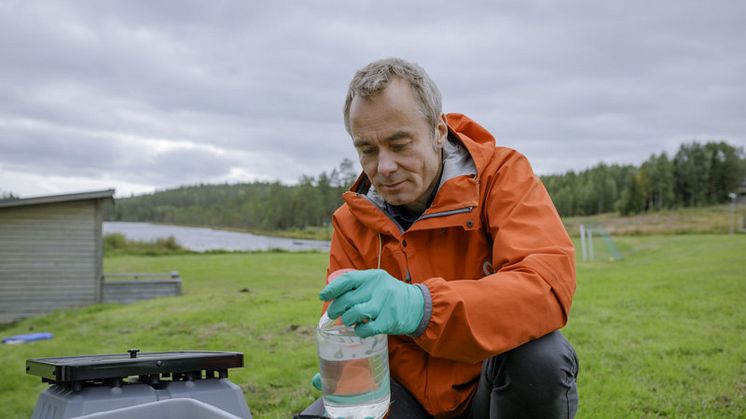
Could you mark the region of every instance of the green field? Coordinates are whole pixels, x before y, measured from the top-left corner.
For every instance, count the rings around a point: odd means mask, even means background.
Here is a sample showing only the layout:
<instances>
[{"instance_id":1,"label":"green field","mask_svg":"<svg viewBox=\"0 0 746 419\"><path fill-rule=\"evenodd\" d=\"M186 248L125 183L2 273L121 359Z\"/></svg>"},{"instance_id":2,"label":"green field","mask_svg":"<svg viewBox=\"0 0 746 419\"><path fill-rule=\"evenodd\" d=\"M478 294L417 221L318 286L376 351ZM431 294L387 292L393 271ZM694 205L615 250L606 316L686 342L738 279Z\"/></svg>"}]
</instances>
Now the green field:
<instances>
[{"instance_id":1,"label":"green field","mask_svg":"<svg viewBox=\"0 0 746 419\"><path fill-rule=\"evenodd\" d=\"M598 243L597 261L578 263L578 288L569 325L563 331L577 349L581 364L579 383L581 418L745 417L746 403L746 235L677 235L616 238L625 259L613 262L604 257L602 243ZM29 418L37 396L45 387L37 378L25 375L24 362L26 358L120 352L136 347L143 351L200 350L242 351L245 355L245 368L232 371L230 379L241 386L256 418L288 418L320 395L308 383L317 368L312 330L321 311L317 296L324 278L326 254L257 253L159 256L117 256L105 258L105 271L179 271L184 281L184 296L126 305L102 305L57 312L0 329L1 336L44 331L54 332L55 339L24 345L0 345L0 417Z\"/></svg>"}]
</instances>

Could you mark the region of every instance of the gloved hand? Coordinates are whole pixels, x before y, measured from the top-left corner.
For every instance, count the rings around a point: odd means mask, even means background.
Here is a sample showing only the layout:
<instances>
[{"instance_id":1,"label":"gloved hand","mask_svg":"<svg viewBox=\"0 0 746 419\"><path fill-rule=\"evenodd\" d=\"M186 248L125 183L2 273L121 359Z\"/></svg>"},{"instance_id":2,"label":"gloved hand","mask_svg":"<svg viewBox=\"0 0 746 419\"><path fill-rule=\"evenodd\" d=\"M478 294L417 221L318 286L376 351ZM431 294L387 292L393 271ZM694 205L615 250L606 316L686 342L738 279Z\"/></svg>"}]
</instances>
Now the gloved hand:
<instances>
[{"instance_id":1,"label":"gloved hand","mask_svg":"<svg viewBox=\"0 0 746 419\"><path fill-rule=\"evenodd\" d=\"M395 335L413 333L419 325L424 314L424 297L421 290L416 286L405 283L396 279L383 270L372 269L347 272L328 284L320 293L321 299L325 301L333 300L327 311L327 315L333 319L342 316L343 323L348 326L355 324L355 335L362 337L367 337L382 333Z\"/></svg>"},{"instance_id":2,"label":"gloved hand","mask_svg":"<svg viewBox=\"0 0 746 419\"><path fill-rule=\"evenodd\" d=\"M311 381L312 386L318 390L322 390L322 383L320 375L321 374L317 372L312 378Z\"/></svg>"}]
</instances>

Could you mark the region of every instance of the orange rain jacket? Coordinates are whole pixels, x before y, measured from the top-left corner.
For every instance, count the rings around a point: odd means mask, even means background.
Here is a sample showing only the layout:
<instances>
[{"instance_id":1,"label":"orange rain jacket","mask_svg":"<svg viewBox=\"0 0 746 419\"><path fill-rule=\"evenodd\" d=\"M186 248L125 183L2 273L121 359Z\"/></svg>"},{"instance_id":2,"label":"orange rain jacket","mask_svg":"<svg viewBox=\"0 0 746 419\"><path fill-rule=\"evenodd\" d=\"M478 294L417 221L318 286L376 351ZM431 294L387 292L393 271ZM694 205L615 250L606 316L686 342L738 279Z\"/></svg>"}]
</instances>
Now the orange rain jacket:
<instances>
[{"instance_id":1,"label":"orange rain jacket","mask_svg":"<svg viewBox=\"0 0 746 419\"><path fill-rule=\"evenodd\" d=\"M343 197L345 202L333 215L334 230L327 275L341 268L367 269L379 267L398 279L426 286L432 303L429 322L420 336L388 336L391 375L409 390L430 414L440 418L454 417L466 410L478 384L482 361L561 328L567 321L575 288L574 248L549 196L524 156L512 149L497 147L491 134L464 115L448 113L449 138L456 138L477 173L459 175L449 178L446 170L431 207L405 232L369 197L370 182L363 173Z\"/></svg>"}]
</instances>

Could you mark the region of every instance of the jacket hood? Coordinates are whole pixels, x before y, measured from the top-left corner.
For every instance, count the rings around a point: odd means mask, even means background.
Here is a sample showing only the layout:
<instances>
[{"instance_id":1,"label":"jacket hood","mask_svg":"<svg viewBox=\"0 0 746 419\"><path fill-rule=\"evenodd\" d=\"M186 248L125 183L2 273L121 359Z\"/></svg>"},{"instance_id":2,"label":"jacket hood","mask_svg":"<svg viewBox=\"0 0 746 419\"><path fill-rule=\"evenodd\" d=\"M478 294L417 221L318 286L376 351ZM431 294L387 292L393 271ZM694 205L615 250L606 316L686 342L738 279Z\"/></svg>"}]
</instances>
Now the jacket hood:
<instances>
[{"instance_id":1,"label":"jacket hood","mask_svg":"<svg viewBox=\"0 0 746 419\"><path fill-rule=\"evenodd\" d=\"M456 113L445 114L446 121L450 131L454 134L467 149L476 167L478 176L483 172L485 167L492 157L496 146L496 140L486 129L465 115Z\"/></svg>"}]
</instances>

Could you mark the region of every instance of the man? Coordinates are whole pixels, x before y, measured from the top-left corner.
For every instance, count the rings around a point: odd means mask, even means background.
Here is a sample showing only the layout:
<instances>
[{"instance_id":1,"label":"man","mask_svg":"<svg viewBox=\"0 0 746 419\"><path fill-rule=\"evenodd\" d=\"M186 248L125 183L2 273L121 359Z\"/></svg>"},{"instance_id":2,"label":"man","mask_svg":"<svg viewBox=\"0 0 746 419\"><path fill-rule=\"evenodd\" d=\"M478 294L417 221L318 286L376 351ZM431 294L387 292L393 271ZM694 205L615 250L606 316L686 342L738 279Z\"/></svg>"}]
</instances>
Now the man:
<instances>
[{"instance_id":1,"label":"man","mask_svg":"<svg viewBox=\"0 0 746 419\"><path fill-rule=\"evenodd\" d=\"M576 385L578 365L574 349L557 330L566 324L575 287L574 248L546 191L524 156L513 150L496 146L494 138L483 128L462 114L442 115L440 92L421 67L398 58L375 61L359 71L351 81L344 110L345 123L364 170L333 217L334 232L327 275L342 268L355 268L332 282L321 293L331 318L341 317L360 336L388 333L392 392L390 417L484 418L511 417L561 418L574 417L578 403ZM319 412L319 401L304 413Z\"/></svg>"}]
</instances>

